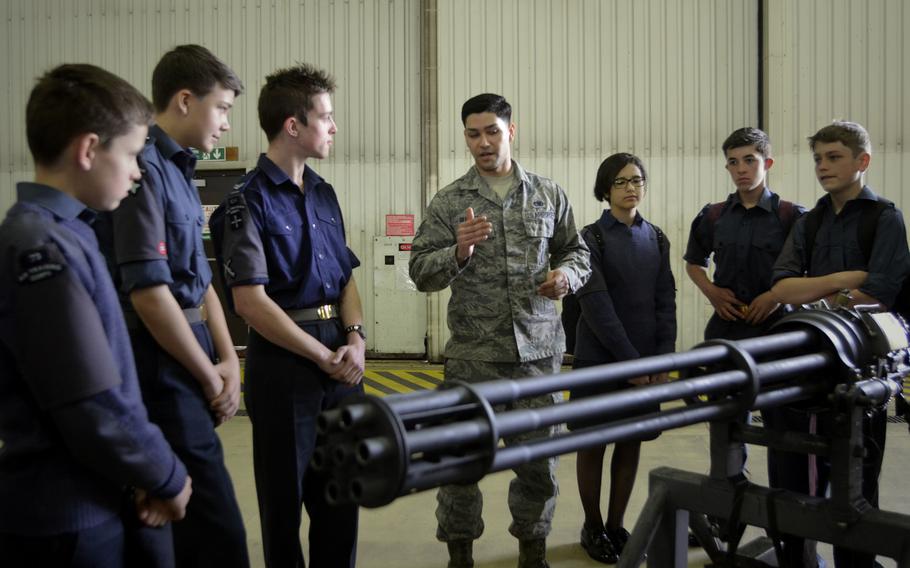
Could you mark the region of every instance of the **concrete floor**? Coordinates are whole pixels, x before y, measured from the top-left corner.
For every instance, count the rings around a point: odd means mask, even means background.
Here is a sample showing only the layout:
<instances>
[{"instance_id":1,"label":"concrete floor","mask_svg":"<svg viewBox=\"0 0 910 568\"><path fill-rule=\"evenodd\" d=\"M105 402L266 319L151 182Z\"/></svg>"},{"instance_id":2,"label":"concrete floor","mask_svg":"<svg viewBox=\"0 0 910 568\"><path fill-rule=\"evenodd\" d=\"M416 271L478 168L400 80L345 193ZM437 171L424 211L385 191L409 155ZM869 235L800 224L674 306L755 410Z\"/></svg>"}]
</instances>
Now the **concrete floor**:
<instances>
[{"instance_id":1,"label":"concrete floor","mask_svg":"<svg viewBox=\"0 0 910 568\"><path fill-rule=\"evenodd\" d=\"M362 509L357 565L366 568L406 568L445 567L447 559L445 546L435 540L435 490L402 498L384 508ZM626 526L631 529L647 496L647 473L655 467L668 466L700 473L707 473L708 438L706 425L702 424L664 433L659 439L643 444L638 480L626 518ZM248 543L253 567L263 567L260 531L252 468L251 427L247 417L237 417L219 429L247 529ZM560 493L552 532L548 541L548 557L552 567L569 568L602 565L588 558L577 542L583 518L575 477L575 455L560 457L559 470ZM485 534L475 543L474 554L477 568L505 568L517 565L517 541L506 531L511 518L505 500L512 472L500 472L483 479ZM888 444L881 482L881 501L888 510L910 514L910 494L903 483L910 468L910 437L905 423L893 423L888 426ZM751 478L754 483L766 484L766 477L764 448L754 447L750 449ZM702 566L707 558L701 549L690 549L690 566ZM821 544L819 550L833 568L830 545ZM885 567L896 566L892 560L879 558ZM760 532L750 528L744 541ZM305 523L301 535L307 535Z\"/></svg>"}]
</instances>

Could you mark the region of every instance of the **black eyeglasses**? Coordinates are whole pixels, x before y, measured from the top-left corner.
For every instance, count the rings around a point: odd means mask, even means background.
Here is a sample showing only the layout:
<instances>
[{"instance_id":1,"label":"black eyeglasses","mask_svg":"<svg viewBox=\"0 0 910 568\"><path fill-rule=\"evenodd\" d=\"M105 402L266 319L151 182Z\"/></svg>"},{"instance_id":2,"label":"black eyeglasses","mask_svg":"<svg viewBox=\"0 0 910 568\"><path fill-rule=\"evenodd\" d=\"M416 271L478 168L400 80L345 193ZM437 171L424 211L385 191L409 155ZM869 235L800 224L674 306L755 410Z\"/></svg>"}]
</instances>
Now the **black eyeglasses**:
<instances>
[{"instance_id":1,"label":"black eyeglasses","mask_svg":"<svg viewBox=\"0 0 910 568\"><path fill-rule=\"evenodd\" d=\"M631 178L625 178L619 177L614 179L613 186L617 188L623 188L629 185L635 188L640 188L644 186L645 182L645 177L636 176Z\"/></svg>"}]
</instances>

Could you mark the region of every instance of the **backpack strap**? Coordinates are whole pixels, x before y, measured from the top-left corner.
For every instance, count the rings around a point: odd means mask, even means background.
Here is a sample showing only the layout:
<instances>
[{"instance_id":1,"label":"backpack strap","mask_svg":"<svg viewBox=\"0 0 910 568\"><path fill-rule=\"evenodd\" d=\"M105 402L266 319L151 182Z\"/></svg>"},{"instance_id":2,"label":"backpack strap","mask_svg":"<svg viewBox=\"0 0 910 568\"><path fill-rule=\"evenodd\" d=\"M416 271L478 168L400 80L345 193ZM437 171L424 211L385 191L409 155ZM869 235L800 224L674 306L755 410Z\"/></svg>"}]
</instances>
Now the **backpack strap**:
<instances>
[{"instance_id":1,"label":"backpack strap","mask_svg":"<svg viewBox=\"0 0 910 568\"><path fill-rule=\"evenodd\" d=\"M603 249L604 243L604 238L602 230L597 222L589 224L584 228L589 230L594 237L597 244L600 249Z\"/></svg>"},{"instance_id":2,"label":"backpack strap","mask_svg":"<svg viewBox=\"0 0 910 568\"><path fill-rule=\"evenodd\" d=\"M725 201L721 202L715 203L709 206L705 216L708 223L709 223L712 234L713 234L714 225L726 209L728 205L729 201Z\"/></svg>"},{"instance_id":3,"label":"backpack strap","mask_svg":"<svg viewBox=\"0 0 910 568\"><path fill-rule=\"evenodd\" d=\"M786 232L789 233L795 220L797 210L796 205L792 202L781 199L778 199L775 211L775 213ZM714 225L727 208L729 201L727 201L711 204L708 208L705 217L709 225L710 232L713 238Z\"/></svg>"},{"instance_id":4,"label":"backpack strap","mask_svg":"<svg viewBox=\"0 0 910 568\"><path fill-rule=\"evenodd\" d=\"M785 230L788 234L791 229L796 216L796 207L794 203L779 198L777 209L777 216Z\"/></svg>"},{"instance_id":5,"label":"backpack strap","mask_svg":"<svg viewBox=\"0 0 910 568\"><path fill-rule=\"evenodd\" d=\"M816 206L806 214L805 219L806 219L804 227L805 229L804 248L806 271L807 275L810 271L812 254L814 247L815 238L820 227L823 210L820 206Z\"/></svg>"},{"instance_id":6,"label":"backpack strap","mask_svg":"<svg viewBox=\"0 0 910 568\"><path fill-rule=\"evenodd\" d=\"M884 210L890 207L894 207L894 203L879 196L878 200L871 204L865 203L857 230L857 237L861 252L862 251L867 262L869 261L874 243L879 217Z\"/></svg>"},{"instance_id":7,"label":"backpack strap","mask_svg":"<svg viewBox=\"0 0 910 568\"><path fill-rule=\"evenodd\" d=\"M662 256L667 251L669 247L669 243L663 231L657 225L651 224L651 225L655 231L659 250Z\"/></svg>"}]
</instances>

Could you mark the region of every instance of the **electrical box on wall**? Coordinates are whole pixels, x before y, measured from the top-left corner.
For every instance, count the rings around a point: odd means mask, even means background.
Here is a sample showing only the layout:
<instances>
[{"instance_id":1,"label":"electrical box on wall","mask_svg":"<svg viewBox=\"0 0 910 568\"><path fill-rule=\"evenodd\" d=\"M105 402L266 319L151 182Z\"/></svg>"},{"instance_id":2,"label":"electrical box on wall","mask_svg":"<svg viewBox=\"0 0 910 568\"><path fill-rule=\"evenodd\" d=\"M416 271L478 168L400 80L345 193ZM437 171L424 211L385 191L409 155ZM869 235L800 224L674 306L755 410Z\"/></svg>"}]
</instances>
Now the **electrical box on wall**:
<instances>
[{"instance_id":1,"label":"electrical box on wall","mask_svg":"<svg viewBox=\"0 0 910 568\"><path fill-rule=\"evenodd\" d=\"M381 356L400 357L423 357L426 353L425 338L427 329L426 312L426 295L417 290L408 273L408 265L410 258L413 236L375 236L373 255L374 263L373 278L375 327L373 333L373 354Z\"/></svg>"}]
</instances>

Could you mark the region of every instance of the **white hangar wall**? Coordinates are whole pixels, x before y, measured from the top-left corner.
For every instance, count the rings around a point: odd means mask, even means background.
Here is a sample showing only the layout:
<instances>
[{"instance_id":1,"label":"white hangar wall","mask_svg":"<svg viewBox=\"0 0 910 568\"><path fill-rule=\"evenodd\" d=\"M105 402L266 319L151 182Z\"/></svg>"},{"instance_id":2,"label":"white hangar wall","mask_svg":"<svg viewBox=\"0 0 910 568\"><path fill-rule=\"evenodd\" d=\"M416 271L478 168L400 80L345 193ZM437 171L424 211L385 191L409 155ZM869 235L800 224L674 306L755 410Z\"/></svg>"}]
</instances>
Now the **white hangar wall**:
<instances>
[{"instance_id":1,"label":"white hangar wall","mask_svg":"<svg viewBox=\"0 0 910 568\"><path fill-rule=\"evenodd\" d=\"M222 142L241 148L239 166L251 168L266 145L256 117L256 96L266 73L301 59L325 67L339 79L335 102L339 131L333 156L315 167L338 188L352 247L364 263L357 275L370 332L374 313L372 238L383 234L386 213L414 214L420 222L422 205L436 190L462 174L471 163L461 135L460 104L468 97L487 90L502 93L513 103L518 131L514 154L526 167L557 180L570 194L579 227L596 219L601 206L590 194L599 161L615 151L631 151L644 158L651 186L642 213L663 228L671 242L679 294L680 349L697 343L711 309L685 277L681 260L690 221L704 203L722 199L730 190L719 147L724 137L736 127L758 124L760 106L775 149L772 187L806 205L819 196L804 138L833 118L850 118L868 125L875 145L869 184L904 208L910 206L902 180L910 165L904 141L910 122L903 100L910 87L910 44L901 36L910 26L910 8L898 0L360 0L10 0L1 4L0 74L7 79L0 87L0 211L13 202L15 181L31 177L31 165L24 134L23 113L28 92L39 73L61 62L92 62L120 74L148 94L151 71L160 55L175 44L193 42L208 46L235 69L248 87L232 114L232 130ZM438 357L447 338L444 293L427 297L430 356ZM764 6L764 54L759 54L759 5ZM759 61L764 60L765 89L758 82ZM422 96L422 81L433 83Z\"/></svg>"},{"instance_id":2,"label":"white hangar wall","mask_svg":"<svg viewBox=\"0 0 910 568\"><path fill-rule=\"evenodd\" d=\"M350 245L363 263L355 275L366 308L365 319L371 332L373 284L373 235L384 235L386 213L419 215L421 200L420 178L419 69L419 0L374 0L352 1L302 0L8 0L1 3L0 72L6 80L1 86L0 117L0 212L14 201L14 182L32 177L32 165L25 138L24 111L30 89L41 72L63 62L91 62L119 74L149 96L152 69L164 52L181 43L199 43L209 48L232 67L245 83L246 93L238 98L230 117L232 128L220 143L240 148L240 161L223 163L222 167L254 167L259 154L267 145L258 123L256 102L266 74L301 60L326 68L335 76L338 86L334 101L339 131L331 158L311 165L336 187L345 218Z\"/></svg>"},{"instance_id":3,"label":"white hangar wall","mask_svg":"<svg viewBox=\"0 0 910 568\"><path fill-rule=\"evenodd\" d=\"M691 220L705 203L721 199L729 190L719 146L726 135L735 128L756 123L758 114L757 2L751 1L716 1L670 2L663 0L583 0L574 2L507 0L495 3L481 0L439 0L438 51L439 84L439 178L441 186L464 173L471 162L461 133L460 108L464 99L486 90L502 94L512 103L517 132L514 153L523 165L560 183L570 195L579 228L599 217L602 206L591 194L599 162L614 152L627 151L642 157L648 170L650 189L642 207L643 215L663 228L669 239L678 290L679 347L688 347L699 340L710 307L685 277L682 258ZM431 346L439 350L446 337L444 296L429 312L439 316L440 326L431 321Z\"/></svg>"}]
</instances>

